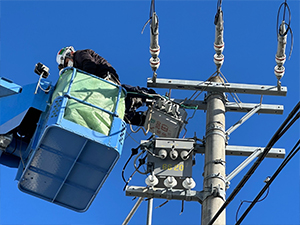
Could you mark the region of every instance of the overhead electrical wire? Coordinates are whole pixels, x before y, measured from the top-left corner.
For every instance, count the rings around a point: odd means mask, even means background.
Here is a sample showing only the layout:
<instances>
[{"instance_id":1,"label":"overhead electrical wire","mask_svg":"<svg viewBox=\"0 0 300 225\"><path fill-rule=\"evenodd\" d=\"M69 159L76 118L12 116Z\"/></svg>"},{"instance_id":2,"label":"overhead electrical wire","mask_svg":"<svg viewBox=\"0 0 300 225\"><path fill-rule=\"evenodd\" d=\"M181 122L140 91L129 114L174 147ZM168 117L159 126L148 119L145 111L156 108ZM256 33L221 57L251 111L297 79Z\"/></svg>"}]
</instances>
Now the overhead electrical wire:
<instances>
[{"instance_id":1,"label":"overhead electrical wire","mask_svg":"<svg viewBox=\"0 0 300 225\"><path fill-rule=\"evenodd\" d=\"M262 153L254 163L252 166L236 187L231 194L223 204L208 224L208 225L212 225L218 217L234 198L235 197L250 178L260 164L269 152L270 150L274 145L286 132L299 118L300 116L300 100L279 128L275 133L267 145Z\"/></svg>"},{"instance_id":2,"label":"overhead electrical wire","mask_svg":"<svg viewBox=\"0 0 300 225\"><path fill-rule=\"evenodd\" d=\"M287 164L295 155L300 149L300 138L288 155L281 164L273 175L260 192L252 202L251 204L245 211L236 224L237 225L241 224L241 223L250 211L259 200L258 199L263 195L265 191L269 189L269 187L275 179Z\"/></svg>"}]
</instances>

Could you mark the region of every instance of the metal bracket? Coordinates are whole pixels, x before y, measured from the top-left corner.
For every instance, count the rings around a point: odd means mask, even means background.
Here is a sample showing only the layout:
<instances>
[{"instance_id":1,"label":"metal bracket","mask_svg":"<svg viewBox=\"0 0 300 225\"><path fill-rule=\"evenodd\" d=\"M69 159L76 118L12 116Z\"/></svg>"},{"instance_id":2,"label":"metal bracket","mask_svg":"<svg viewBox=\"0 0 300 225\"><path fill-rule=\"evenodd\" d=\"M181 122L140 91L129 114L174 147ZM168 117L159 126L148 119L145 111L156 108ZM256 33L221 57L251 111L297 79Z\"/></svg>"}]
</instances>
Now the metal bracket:
<instances>
[{"instance_id":1,"label":"metal bracket","mask_svg":"<svg viewBox=\"0 0 300 225\"><path fill-rule=\"evenodd\" d=\"M224 166L225 166L226 161L225 161L222 159L215 159L215 160L207 162L208 163L205 163L204 167L208 165L209 164L213 163L214 164L220 164Z\"/></svg>"},{"instance_id":2,"label":"metal bracket","mask_svg":"<svg viewBox=\"0 0 300 225\"><path fill-rule=\"evenodd\" d=\"M176 189L158 188L154 187L152 188L136 186L127 186L126 191L126 196L133 196L147 198L155 198L166 199L170 200L171 199L175 200L194 201L199 202L201 205L203 201L203 191L186 190L180 189Z\"/></svg>"},{"instance_id":3,"label":"metal bracket","mask_svg":"<svg viewBox=\"0 0 300 225\"><path fill-rule=\"evenodd\" d=\"M226 177L226 184L227 188L229 188L230 180L232 179L242 170L251 162L263 152L263 150L262 148L258 148L245 160L235 169Z\"/></svg>"},{"instance_id":4,"label":"metal bracket","mask_svg":"<svg viewBox=\"0 0 300 225\"><path fill-rule=\"evenodd\" d=\"M221 173L216 173L218 174L211 174L205 177L204 180L210 179L213 178L217 178L221 179L224 183L226 183L226 179L221 175L219 174Z\"/></svg>"},{"instance_id":5,"label":"metal bracket","mask_svg":"<svg viewBox=\"0 0 300 225\"><path fill-rule=\"evenodd\" d=\"M256 149L260 148L263 150L265 149L262 147L242 146L226 145L225 150L226 155L245 156L250 156ZM285 156L285 149L283 148L271 148L269 152L266 157L271 158L282 158L282 160ZM196 153L205 154L205 146L202 144L195 144L194 148L194 152Z\"/></svg>"},{"instance_id":6,"label":"metal bracket","mask_svg":"<svg viewBox=\"0 0 300 225\"><path fill-rule=\"evenodd\" d=\"M218 185L213 187L212 185L209 187L205 187L205 190L203 192L203 201L209 197L211 196L218 197L222 198L224 202L226 199L226 192L223 188L222 189L218 183Z\"/></svg>"},{"instance_id":7,"label":"metal bracket","mask_svg":"<svg viewBox=\"0 0 300 225\"><path fill-rule=\"evenodd\" d=\"M242 103L230 102L226 102L225 107L226 112L242 112L246 113L250 111L255 107L257 106L257 104L251 103ZM262 104L260 110L256 113L265 114L277 114L282 115L284 110L284 106L282 105ZM177 99L175 99L172 101L182 104L186 106L197 107L197 110L207 110L207 104L205 101L195 100Z\"/></svg>"},{"instance_id":8,"label":"metal bracket","mask_svg":"<svg viewBox=\"0 0 300 225\"><path fill-rule=\"evenodd\" d=\"M244 116L236 123L232 126L226 131L227 139L229 139L229 135L241 125L245 122L253 115L260 110L261 106L261 104L260 104L256 106L249 112Z\"/></svg>"},{"instance_id":9,"label":"metal bracket","mask_svg":"<svg viewBox=\"0 0 300 225\"><path fill-rule=\"evenodd\" d=\"M225 141L227 141L227 137L225 131L222 127L223 126L217 124L221 122L214 122L209 124L208 123L206 131L206 135L205 139L206 138L211 135L214 134L220 135L220 136L224 138Z\"/></svg>"},{"instance_id":10,"label":"metal bracket","mask_svg":"<svg viewBox=\"0 0 300 225\"><path fill-rule=\"evenodd\" d=\"M193 90L213 92L213 91L220 92L240 93L247 94L267 95L282 96L286 96L287 92L287 87L282 87L278 91L277 86L263 85L250 84L230 83L222 83L206 81L193 81L189 80L169 79L156 79L155 84L152 80L152 78L148 78L147 82L147 86L150 87L162 88L171 89L178 89Z\"/></svg>"}]
</instances>

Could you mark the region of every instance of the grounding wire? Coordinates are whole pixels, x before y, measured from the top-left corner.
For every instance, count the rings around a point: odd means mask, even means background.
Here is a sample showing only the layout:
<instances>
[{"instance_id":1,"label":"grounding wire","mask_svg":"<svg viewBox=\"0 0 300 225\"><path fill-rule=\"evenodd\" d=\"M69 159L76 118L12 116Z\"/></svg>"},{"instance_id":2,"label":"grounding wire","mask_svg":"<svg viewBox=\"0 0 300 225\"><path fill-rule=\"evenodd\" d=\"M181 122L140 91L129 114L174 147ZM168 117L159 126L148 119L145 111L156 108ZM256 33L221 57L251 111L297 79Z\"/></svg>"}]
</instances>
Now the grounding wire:
<instances>
[{"instance_id":1,"label":"grounding wire","mask_svg":"<svg viewBox=\"0 0 300 225\"><path fill-rule=\"evenodd\" d=\"M282 133L282 130L288 125L289 127L293 124L288 124L290 121L294 116L300 108L300 100L297 104L289 114L288 116L275 133L267 145L262 153L254 163L233 191L228 198L223 204L208 224L208 225L212 225L218 217L234 198L239 192L241 189L250 178L262 161L266 156L272 147L279 139L284 133Z\"/></svg>"},{"instance_id":2,"label":"grounding wire","mask_svg":"<svg viewBox=\"0 0 300 225\"><path fill-rule=\"evenodd\" d=\"M237 222L236 225L240 224L250 211L253 207L258 201L258 200L269 187L282 170L287 164L295 155L300 149L300 147L298 147L300 144L300 140L298 140L298 141L295 145L291 151L285 159L281 164L273 175L260 192L257 196L252 202L250 206L246 209L244 213Z\"/></svg>"}]
</instances>

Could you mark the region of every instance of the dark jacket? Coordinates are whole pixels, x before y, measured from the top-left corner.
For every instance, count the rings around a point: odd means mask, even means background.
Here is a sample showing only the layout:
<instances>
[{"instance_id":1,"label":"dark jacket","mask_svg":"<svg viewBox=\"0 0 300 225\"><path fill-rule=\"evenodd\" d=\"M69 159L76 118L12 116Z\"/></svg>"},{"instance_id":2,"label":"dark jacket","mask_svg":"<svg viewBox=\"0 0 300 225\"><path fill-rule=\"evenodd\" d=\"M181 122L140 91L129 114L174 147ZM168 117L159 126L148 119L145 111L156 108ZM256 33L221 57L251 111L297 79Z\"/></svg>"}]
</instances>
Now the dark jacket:
<instances>
[{"instance_id":1,"label":"dark jacket","mask_svg":"<svg viewBox=\"0 0 300 225\"><path fill-rule=\"evenodd\" d=\"M104 58L100 56L92 50L91 49L87 49L85 50L78 50L75 52L73 57L74 61L74 67L97 76L103 78L107 75L107 72L109 72L113 75L119 80L119 77L116 71L108 61L104 59Z\"/></svg>"}]
</instances>

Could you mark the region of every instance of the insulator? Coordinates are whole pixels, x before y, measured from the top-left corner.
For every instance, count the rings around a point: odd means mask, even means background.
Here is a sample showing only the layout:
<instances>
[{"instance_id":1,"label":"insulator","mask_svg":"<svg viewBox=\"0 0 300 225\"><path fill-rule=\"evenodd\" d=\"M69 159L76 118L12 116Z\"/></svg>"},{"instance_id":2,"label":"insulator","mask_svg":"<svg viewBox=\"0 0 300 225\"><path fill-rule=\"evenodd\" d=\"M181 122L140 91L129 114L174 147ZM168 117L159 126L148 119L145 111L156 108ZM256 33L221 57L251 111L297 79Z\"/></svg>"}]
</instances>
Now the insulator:
<instances>
[{"instance_id":1,"label":"insulator","mask_svg":"<svg viewBox=\"0 0 300 225\"><path fill-rule=\"evenodd\" d=\"M178 156L178 151L174 150L171 150L170 153L170 157L172 160L176 160Z\"/></svg>"},{"instance_id":2,"label":"insulator","mask_svg":"<svg viewBox=\"0 0 300 225\"><path fill-rule=\"evenodd\" d=\"M183 187L186 189L193 189L196 185L195 180L194 182L193 178L186 178L182 183Z\"/></svg>"},{"instance_id":3,"label":"insulator","mask_svg":"<svg viewBox=\"0 0 300 225\"><path fill-rule=\"evenodd\" d=\"M160 59L158 57L156 58L151 57L150 60L150 65L153 71L155 72L159 67L160 63Z\"/></svg>"},{"instance_id":4,"label":"insulator","mask_svg":"<svg viewBox=\"0 0 300 225\"><path fill-rule=\"evenodd\" d=\"M274 69L274 71L275 75L279 82L283 76L285 72L285 67L283 66L286 60L285 49L286 51L287 37L285 25L285 21L281 21L283 22L281 23L278 35L278 43L277 52L275 58L276 64L277 64ZM280 87L280 81L278 84L279 84Z\"/></svg>"},{"instance_id":5,"label":"insulator","mask_svg":"<svg viewBox=\"0 0 300 225\"><path fill-rule=\"evenodd\" d=\"M286 55L284 54L285 55L281 57L275 56L275 60L277 64L279 67L283 66L284 62L285 64L286 59Z\"/></svg>"},{"instance_id":6,"label":"insulator","mask_svg":"<svg viewBox=\"0 0 300 225\"><path fill-rule=\"evenodd\" d=\"M183 160L187 160L189 157L189 153L186 151L181 151L180 155L182 159Z\"/></svg>"},{"instance_id":7,"label":"insulator","mask_svg":"<svg viewBox=\"0 0 300 225\"><path fill-rule=\"evenodd\" d=\"M175 117L178 113L179 115L179 105L175 104L174 104L172 108L172 113Z\"/></svg>"},{"instance_id":8,"label":"insulator","mask_svg":"<svg viewBox=\"0 0 300 225\"><path fill-rule=\"evenodd\" d=\"M277 79L280 80L283 76L285 72L285 67L284 66L280 66L276 65L274 69L274 72Z\"/></svg>"},{"instance_id":9,"label":"insulator","mask_svg":"<svg viewBox=\"0 0 300 225\"><path fill-rule=\"evenodd\" d=\"M169 100L165 105L165 109L167 113L171 113L172 111L172 104Z\"/></svg>"},{"instance_id":10,"label":"insulator","mask_svg":"<svg viewBox=\"0 0 300 225\"><path fill-rule=\"evenodd\" d=\"M158 58L159 52L160 54L160 48L151 48L151 46L149 50L151 55L153 58Z\"/></svg>"},{"instance_id":11,"label":"insulator","mask_svg":"<svg viewBox=\"0 0 300 225\"><path fill-rule=\"evenodd\" d=\"M159 151L159 156L161 159L165 159L167 156L167 151L163 149Z\"/></svg>"},{"instance_id":12,"label":"insulator","mask_svg":"<svg viewBox=\"0 0 300 225\"><path fill-rule=\"evenodd\" d=\"M223 52L225 44L223 44L225 43L218 45L214 43L214 49L218 55L219 55Z\"/></svg>"},{"instance_id":13,"label":"insulator","mask_svg":"<svg viewBox=\"0 0 300 225\"><path fill-rule=\"evenodd\" d=\"M223 64L224 60L224 55L223 54L219 55L215 54L214 57L214 62L217 67L218 70Z\"/></svg>"},{"instance_id":14,"label":"insulator","mask_svg":"<svg viewBox=\"0 0 300 225\"><path fill-rule=\"evenodd\" d=\"M158 43L158 33L159 35L158 29L159 25L158 21L158 17L155 12L153 12L151 21L150 26L150 53L151 55L154 59L157 58L160 52L160 47Z\"/></svg>"},{"instance_id":15,"label":"insulator","mask_svg":"<svg viewBox=\"0 0 300 225\"><path fill-rule=\"evenodd\" d=\"M163 102L163 101L160 97L157 101L157 105L156 103L157 108L160 108L158 109L162 108Z\"/></svg>"},{"instance_id":16,"label":"insulator","mask_svg":"<svg viewBox=\"0 0 300 225\"><path fill-rule=\"evenodd\" d=\"M220 55L222 54L224 48L223 33L224 29L223 24L224 23L223 18L223 13L221 9L220 8L216 15L215 20L215 37L214 48L217 54Z\"/></svg>"},{"instance_id":17,"label":"insulator","mask_svg":"<svg viewBox=\"0 0 300 225\"><path fill-rule=\"evenodd\" d=\"M177 181L176 180L173 176L171 176L167 177L164 181L164 185L168 188L172 188L176 186L177 185Z\"/></svg>"},{"instance_id":18,"label":"insulator","mask_svg":"<svg viewBox=\"0 0 300 225\"><path fill-rule=\"evenodd\" d=\"M158 184L159 180L158 182L158 178L154 175L152 175L150 174L145 180L145 182L147 185L152 187Z\"/></svg>"},{"instance_id":19,"label":"insulator","mask_svg":"<svg viewBox=\"0 0 300 225\"><path fill-rule=\"evenodd\" d=\"M285 57L285 53L287 41L287 36L286 32L285 23L286 22L282 21L282 25L281 23L278 35L278 45L277 49L276 58L280 58L278 59Z\"/></svg>"}]
</instances>

